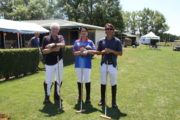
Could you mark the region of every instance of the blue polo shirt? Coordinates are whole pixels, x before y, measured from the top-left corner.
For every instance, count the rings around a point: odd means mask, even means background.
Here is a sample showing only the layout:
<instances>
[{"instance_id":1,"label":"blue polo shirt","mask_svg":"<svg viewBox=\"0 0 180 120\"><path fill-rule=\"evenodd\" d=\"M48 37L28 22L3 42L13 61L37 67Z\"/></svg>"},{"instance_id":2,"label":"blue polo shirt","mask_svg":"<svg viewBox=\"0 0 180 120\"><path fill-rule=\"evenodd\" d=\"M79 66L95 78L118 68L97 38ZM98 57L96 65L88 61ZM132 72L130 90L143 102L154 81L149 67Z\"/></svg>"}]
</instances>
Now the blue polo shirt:
<instances>
[{"instance_id":1,"label":"blue polo shirt","mask_svg":"<svg viewBox=\"0 0 180 120\"><path fill-rule=\"evenodd\" d=\"M76 54L75 59L75 68L87 68L91 69L91 63L92 55L80 56L79 55L77 56ZM88 46L92 47L91 48L91 50L96 50L96 48L92 40L86 39L87 40L83 42L80 38L78 41L77 39L74 43L73 52L78 51L80 51L80 48L84 47L85 48Z\"/></svg>"},{"instance_id":2,"label":"blue polo shirt","mask_svg":"<svg viewBox=\"0 0 180 120\"><path fill-rule=\"evenodd\" d=\"M98 48L97 50L100 51L105 50L103 49L107 48L120 52L122 52L122 46L121 42L118 38L114 37L110 40L109 40L105 38L104 38L99 41ZM117 65L117 55L112 54L114 53L110 53L108 54L103 54L102 57L101 61L101 65L104 63L108 62L108 64L113 64L114 67L118 66Z\"/></svg>"},{"instance_id":3,"label":"blue polo shirt","mask_svg":"<svg viewBox=\"0 0 180 120\"><path fill-rule=\"evenodd\" d=\"M30 41L31 41L31 47L37 48L38 46L39 48L39 42L40 42L39 38L33 37L32 37Z\"/></svg>"}]
</instances>

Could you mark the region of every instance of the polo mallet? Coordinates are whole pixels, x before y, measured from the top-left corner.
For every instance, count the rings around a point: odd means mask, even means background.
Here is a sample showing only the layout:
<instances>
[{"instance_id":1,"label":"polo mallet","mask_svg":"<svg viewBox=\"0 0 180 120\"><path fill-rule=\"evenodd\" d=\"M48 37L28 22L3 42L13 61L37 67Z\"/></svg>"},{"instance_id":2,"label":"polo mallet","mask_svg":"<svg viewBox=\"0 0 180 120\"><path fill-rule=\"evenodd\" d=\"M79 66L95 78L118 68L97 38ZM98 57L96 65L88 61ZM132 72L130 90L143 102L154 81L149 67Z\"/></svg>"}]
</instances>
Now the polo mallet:
<instances>
[{"instance_id":1,"label":"polo mallet","mask_svg":"<svg viewBox=\"0 0 180 120\"><path fill-rule=\"evenodd\" d=\"M60 85L59 87L59 106L58 111L62 110L62 103L61 98L60 95L61 97L60 92ZM58 66L58 79L60 79L60 74L59 71L60 73L59 68L59 56L57 56Z\"/></svg>"},{"instance_id":2,"label":"polo mallet","mask_svg":"<svg viewBox=\"0 0 180 120\"><path fill-rule=\"evenodd\" d=\"M107 79L108 81L108 62L105 58L106 62L105 61L106 65L106 80L105 93L105 101L104 105L105 104L104 108L105 112L104 115L100 115L101 118L102 116L102 118L111 120L111 117L107 116L107 103L106 105L107 97L107 91L106 93L107 89L106 91L108 82Z\"/></svg>"},{"instance_id":3,"label":"polo mallet","mask_svg":"<svg viewBox=\"0 0 180 120\"><path fill-rule=\"evenodd\" d=\"M83 109L83 70L84 62L82 60L81 65L81 91L80 95L81 93L80 104L80 110L78 111L75 112L77 113L81 113L85 112L85 109Z\"/></svg>"}]
</instances>

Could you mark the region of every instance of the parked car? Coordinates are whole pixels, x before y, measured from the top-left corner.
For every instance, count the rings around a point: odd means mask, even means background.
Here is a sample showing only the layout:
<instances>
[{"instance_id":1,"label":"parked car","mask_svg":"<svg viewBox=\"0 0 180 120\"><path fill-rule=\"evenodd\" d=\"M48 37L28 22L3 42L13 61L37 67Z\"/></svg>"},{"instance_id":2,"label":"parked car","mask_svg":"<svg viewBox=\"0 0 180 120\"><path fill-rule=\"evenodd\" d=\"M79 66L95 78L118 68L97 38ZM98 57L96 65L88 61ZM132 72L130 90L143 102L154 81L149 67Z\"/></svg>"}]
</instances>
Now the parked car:
<instances>
[{"instance_id":1,"label":"parked car","mask_svg":"<svg viewBox=\"0 0 180 120\"><path fill-rule=\"evenodd\" d=\"M176 51L180 51L180 40L175 40L173 46L173 50Z\"/></svg>"}]
</instances>

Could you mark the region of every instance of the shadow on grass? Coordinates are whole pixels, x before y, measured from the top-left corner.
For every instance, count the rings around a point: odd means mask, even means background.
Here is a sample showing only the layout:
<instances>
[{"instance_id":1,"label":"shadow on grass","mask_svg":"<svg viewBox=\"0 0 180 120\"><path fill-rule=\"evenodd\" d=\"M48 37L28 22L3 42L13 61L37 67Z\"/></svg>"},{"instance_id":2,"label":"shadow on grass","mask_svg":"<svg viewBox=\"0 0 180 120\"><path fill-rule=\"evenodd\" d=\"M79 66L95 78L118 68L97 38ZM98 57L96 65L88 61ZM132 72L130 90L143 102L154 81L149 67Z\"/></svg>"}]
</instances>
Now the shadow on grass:
<instances>
[{"instance_id":1,"label":"shadow on grass","mask_svg":"<svg viewBox=\"0 0 180 120\"><path fill-rule=\"evenodd\" d=\"M56 116L54 115L60 114L64 112L64 110L59 110L58 107L59 105L58 104L54 104L50 103L51 104L45 104L43 108L40 110L39 111L43 113L44 113L48 114L45 116L49 117Z\"/></svg>"},{"instance_id":2,"label":"shadow on grass","mask_svg":"<svg viewBox=\"0 0 180 120\"><path fill-rule=\"evenodd\" d=\"M119 108L118 109L110 107L107 106L107 116L110 117L115 120L119 120L121 117L125 117L128 115L125 113L121 112ZM105 112L105 107L101 107L102 110L100 111L104 116Z\"/></svg>"},{"instance_id":3,"label":"shadow on grass","mask_svg":"<svg viewBox=\"0 0 180 120\"><path fill-rule=\"evenodd\" d=\"M89 114L97 111L99 110L95 108L91 105L93 104L85 104L83 101L83 109L86 111L82 113L85 114ZM80 109L80 104L76 104L74 107L75 110L79 111Z\"/></svg>"},{"instance_id":4,"label":"shadow on grass","mask_svg":"<svg viewBox=\"0 0 180 120\"><path fill-rule=\"evenodd\" d=\"M6 80L7 79L0 80L0 84L13 81L17 80L21 80L19 79L23 78L33 75L38 74L38 72L34 72L36 73L31 73L24 75L23 74L16 77L15 76L11 77L10 78Z\"/></svg>"}]
</instances>

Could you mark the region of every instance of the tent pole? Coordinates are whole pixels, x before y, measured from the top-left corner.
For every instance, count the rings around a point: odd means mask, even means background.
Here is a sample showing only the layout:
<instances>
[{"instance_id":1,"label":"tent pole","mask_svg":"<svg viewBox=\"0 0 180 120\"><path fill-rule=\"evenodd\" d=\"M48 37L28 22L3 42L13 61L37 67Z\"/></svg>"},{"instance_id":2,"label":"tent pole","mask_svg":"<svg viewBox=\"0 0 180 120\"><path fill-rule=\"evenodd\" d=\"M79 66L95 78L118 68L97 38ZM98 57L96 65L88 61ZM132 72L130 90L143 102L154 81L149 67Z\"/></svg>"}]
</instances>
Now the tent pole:
<instances>
[{"instance_id":1,"label":"tent pole","mask_svg":"<svg viewBox=\"0 0 180 120\"><path fill-rule=\"evenodd\" d=\"M6 38L4 34L3 37L4 49L6 48L5 40Z\"/></svg>"},{"instance_id":2,"label":"tent pole","mask_svg":"<svg viewBox=\"0 0 180 120\"><path fill-rule=\"evenodd\" d=\"M22 33L20 37L21 45L20 47L22 48L23 44L22 46Z\"/></svg>"},{"instance_id":3,"label":"tent pole","mask_svg":"<svg viewBox=\"0 0 180 120\"><path fill-rule=\"evenodd\" d=\"M19 33L17 33L18 41L18 48L20 48L19 36Z\"/></svg>"}]
</instances>

